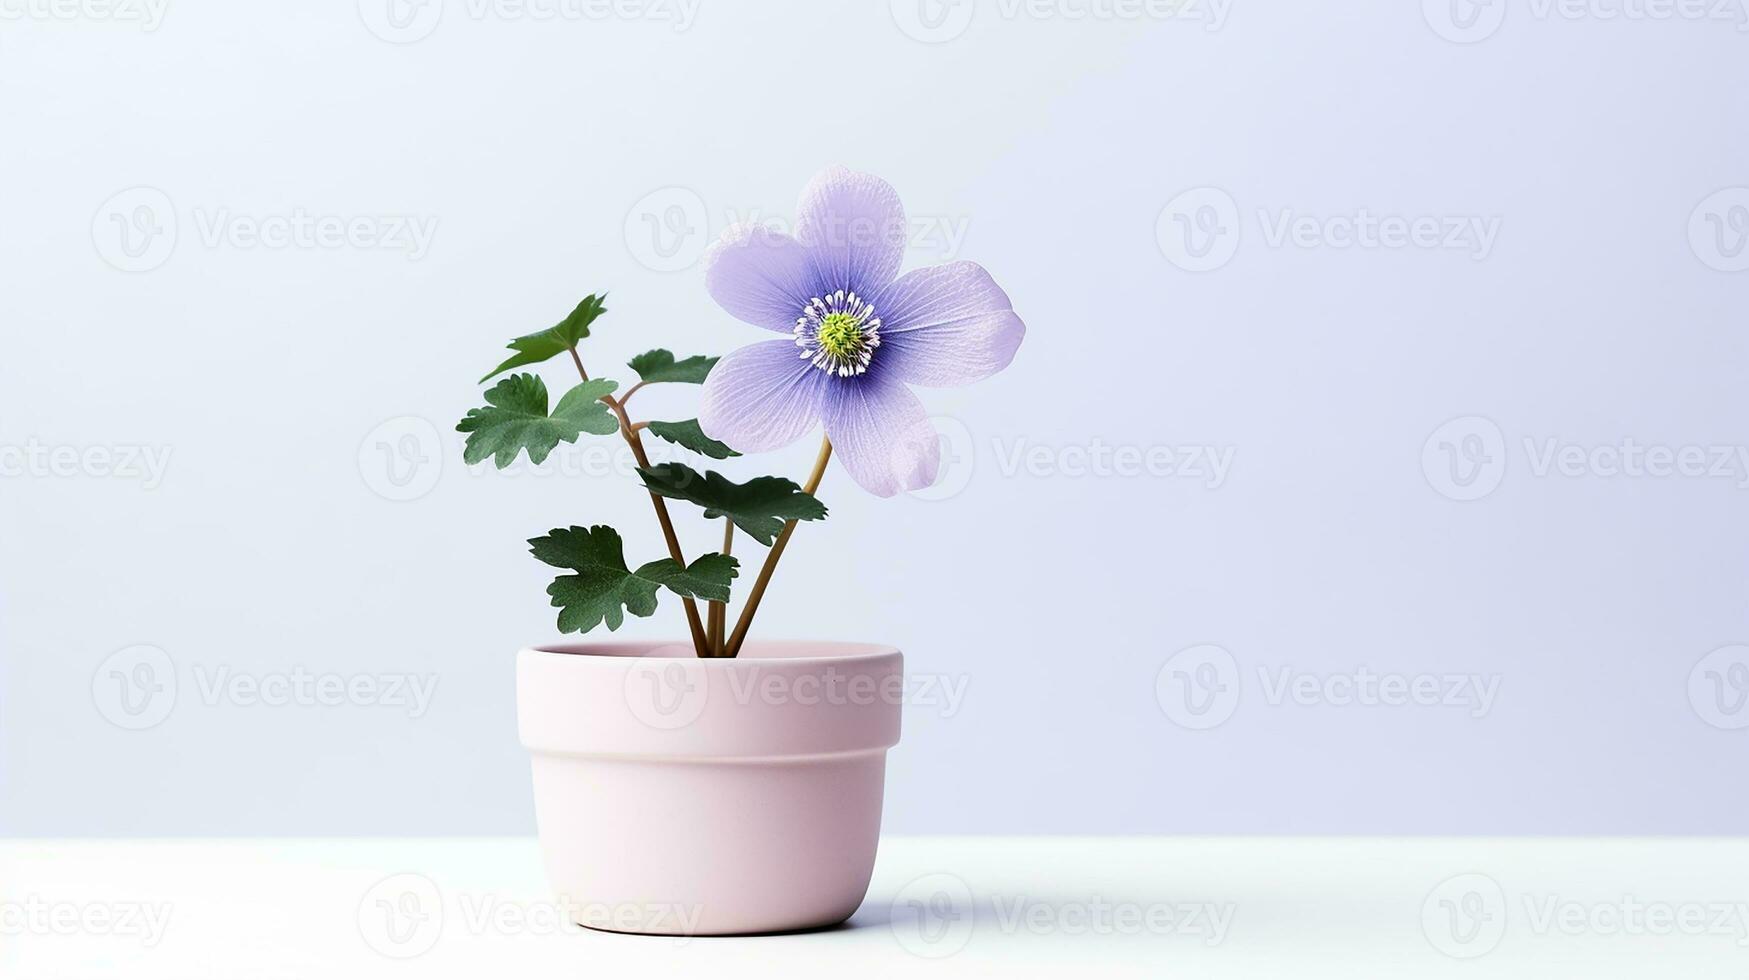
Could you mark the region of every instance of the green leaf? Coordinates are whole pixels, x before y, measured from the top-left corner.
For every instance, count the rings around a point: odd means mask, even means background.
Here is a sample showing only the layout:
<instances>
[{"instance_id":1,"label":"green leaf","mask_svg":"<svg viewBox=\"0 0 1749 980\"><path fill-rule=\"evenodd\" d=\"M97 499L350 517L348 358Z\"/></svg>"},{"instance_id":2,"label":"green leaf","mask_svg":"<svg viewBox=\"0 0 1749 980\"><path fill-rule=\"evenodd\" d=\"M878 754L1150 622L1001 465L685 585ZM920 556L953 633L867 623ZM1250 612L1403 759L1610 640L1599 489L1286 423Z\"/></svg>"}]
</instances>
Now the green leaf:
<instances>
[{"instance_id":1,"label":"green leaf","mask_svg":"<svg viewBox=\"0 0 1749 980\"><path fill-rule=\"evenodd\" d=\"M730 583L738 574L739 561L734 557L717 553L710 553L700 557L684 568L672 559L661 559L644 565L631 574L637 577L659 582L677 595L709 601L726 602L730 600Z\"/></svg>"},{"instance_id":2,"label":"green leaf","mask_svg":"<svg viewBox=\"0 0 1749 980\"><path fill-rule=\"evenodd\" d=\"M524 449L532 463L541 464L560 442L573 443L583 433L607 435L618 430L618 420L599 399L617 389L617 382L601 378L581 383L565 394L549 416L547 387L538 376L526 373L509 376L484 394L489 407L470 410L456 429L469 434L464 450L464 461L471 466L491 456L499 469L509 466Z\"/></svg>"},{"instance_id":3,"label":"green leaf","mask_svg":"<svg viewBox=\"0 0 1749 980\"><path fill-rule=\"evenodd\" d=\"M712 439L704 434L697 419L691 419L679 422L652 421L648 423L649 430L653 435L714 459L723 459L741 455L722 442Z\"/></svg>"},{"instance_id":4,"label":"green leaf","mask_svg":"<svg viewBox=\"0 0 1749 980\"><path fill-rule=\"evenodd\" d=\"M737 526L768 548L787 520L818 520L827 517L827 508L813 496L801 490L792 480L775 477L758 477L744 484L736 484L713 471L702 476L682 463L669 463L637 470L648 490L666 497L691 502L705 508L704 515L707 519L726 516Z\"/></svg>"},{"instance_id":5,"label":"green leaf","mask_svg":"<svg viewBox=\"0 0 1749 980\"><path fill-rule=\"evenodd\" d=\"M634 357L628 364L645 383L673 382L677 383L702 384L719 359L715 357L695 356L677 362L670 350L656 349Z\"/></svg>"},{"instance_id":6,"label":"green leaf","mask_svg":"<svg viewBox=\"0 0 1749 980\"><path fill-rule=\"evenodd\" d=\"M581 301L571 314L552 328L515 339L508 346L515 354L482 379L482 383L508 370L530 364L543 362L562 353L574 349L579 342L590 335L589 325L605 311L604 298L592 294Z\"/></svg>"},{"instance_id":7,"label":"green leaf","mask_svg":"<svg viewBox=\"0 0 1749 980\"><path fill-rule=\"evenodd\" d=\"M604 621L611 631L620 627L627 612L640 617L649 617L657 607L657 591L664 586L682 597L728 602L731 582L738 574L738 559L715 553L704 555L685 568L671 559L663 559L629 570L625 562L621 536L611 527L600 525L588 528L553 529L547 536L529 540L532 553L542 562L576 573L558 577L547 590L553 605L561 610L557 623L562 632L587 632Z\"/></svg>"}]
</instances>

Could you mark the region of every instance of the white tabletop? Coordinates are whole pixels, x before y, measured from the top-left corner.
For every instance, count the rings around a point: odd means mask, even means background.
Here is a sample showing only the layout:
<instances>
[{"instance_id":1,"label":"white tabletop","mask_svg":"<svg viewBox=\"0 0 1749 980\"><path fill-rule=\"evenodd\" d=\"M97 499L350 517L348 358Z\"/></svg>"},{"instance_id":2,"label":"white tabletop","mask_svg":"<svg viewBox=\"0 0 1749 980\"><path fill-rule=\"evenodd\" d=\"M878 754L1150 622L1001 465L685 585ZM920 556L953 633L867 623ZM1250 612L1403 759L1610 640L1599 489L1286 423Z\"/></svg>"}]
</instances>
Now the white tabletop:
<instances>
[{"instance_id":1,"label":"white tabletop","mask_svg":"<svg viewBox=\"0 0 1749 980\"><path fill-rule=\"evenodd\" d=\"M926 976L1344 977L1749 977L1749 841L1075 838L898 838L884 840L870 898L847 926L823 932L759 938L653 938L584 931L566 923L546 891L536 843L525 839L254 841L0 841L0 976L9 980L486 977L746 976L888 977L915 970Z\"/></svg>"}]
</instances>

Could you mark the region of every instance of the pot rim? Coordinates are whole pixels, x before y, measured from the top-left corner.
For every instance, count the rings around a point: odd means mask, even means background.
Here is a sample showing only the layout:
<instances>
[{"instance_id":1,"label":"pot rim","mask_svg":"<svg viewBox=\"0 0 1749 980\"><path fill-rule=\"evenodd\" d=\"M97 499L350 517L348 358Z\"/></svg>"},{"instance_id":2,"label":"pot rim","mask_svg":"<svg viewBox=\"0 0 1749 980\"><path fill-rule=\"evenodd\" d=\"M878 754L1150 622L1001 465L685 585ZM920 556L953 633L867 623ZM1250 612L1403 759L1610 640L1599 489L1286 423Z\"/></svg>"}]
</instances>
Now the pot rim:
<instances>
[{"instance_id":1,"label":"pot rim","mask_svg":"<svg viewBox=\"0 0 1749 980\"><path fill-rule=\"evenodd\" d=\"M765 665L789 664L804 666L865 663L901 654L899 648L891 644L827 640L783 640L748 641L741 655L733 658L697 657L689 640L638 640L564 641L525 646L520 651L521 656L579 657L584 662L608 662L632 659L647 663L695 663L707 665L706 669L733 669L734 665L756 664ZM808 649L829 649L839 652L804 655L769 655L774 648L781 650ZM649 652L677 646L687 651L683 656L650 656ZM748 656L749 651L759 651L767 655Z\"/></svg>"}]
</instances>

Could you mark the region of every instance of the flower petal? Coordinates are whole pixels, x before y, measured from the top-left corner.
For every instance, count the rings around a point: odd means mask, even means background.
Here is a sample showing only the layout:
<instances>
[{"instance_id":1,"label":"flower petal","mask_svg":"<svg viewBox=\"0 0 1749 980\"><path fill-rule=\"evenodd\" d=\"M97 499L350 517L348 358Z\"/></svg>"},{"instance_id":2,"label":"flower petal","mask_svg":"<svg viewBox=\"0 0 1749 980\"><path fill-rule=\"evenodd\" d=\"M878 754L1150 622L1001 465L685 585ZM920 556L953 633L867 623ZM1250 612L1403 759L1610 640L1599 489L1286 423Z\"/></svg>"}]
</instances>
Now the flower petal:
<instances>
[{"instance_id":1,"label":"flower petal","mask_svg":"<svg viewBox=\"0 0 1749 980\"><path fill-rule=\"evenodd\" d=\"M1001 370L1011 362L1025 334L1025 325L1013 311L1008 297L983 267L966 260L910 271L872 299L881 322L882 345L876 354L886 370L909 383L935 387L955 386L978 381Z\"/></svg>"},{"instance_id":2,"label":"flower petal","mask_svg":"<svg viewBox=\"0 0 1749 980\"><path fill-rule=\"evenodd\" d=\"M769 329L789 332L809 299L818 294L808 250L791 237L759 225L740 224L729 228L705 255L706 290L728 312L740 320Z\"/></svg>"},{"instance_id":3,"label":"flower petal","mask_svg":"<svg viewBox=\"0 0 1749 980\"><path fill-rule=\"evenodd\" d=\"M849 378L833 378L821 406L821 416L838 458L854 480L865 490L886 498L900 491L922 489L936 482L940 455L939 440L920 400L900 381L889 373L872 372Z\"/></svg>"},{"instance_id":4,"label":"flower petal","mask_svg":"<svg viewBox=\"0 0 1749 980\"><path fill-rule=\"evenodd\" d=\"M816 276L824 290L848 289L866 296L892 282L898 271L908 237L904 210L895 189L880 178L834 165L816 176L802 193L797 209L796 238L808 248Z\"/></svg>"},{"instance_id":5,"label":"flower petal","mask_svg":"<svg viewBox=\"0 0 1749 980\"><path fill-rule=\"evenodd\" d=\"M703 386L699 423L705 434L747 454L784 447L812 429L819 418L819 407L830 376L800 357L800 352L791 340L766 341L739 349L723 357L710 372Z\"/></svg>"}]
</instances>

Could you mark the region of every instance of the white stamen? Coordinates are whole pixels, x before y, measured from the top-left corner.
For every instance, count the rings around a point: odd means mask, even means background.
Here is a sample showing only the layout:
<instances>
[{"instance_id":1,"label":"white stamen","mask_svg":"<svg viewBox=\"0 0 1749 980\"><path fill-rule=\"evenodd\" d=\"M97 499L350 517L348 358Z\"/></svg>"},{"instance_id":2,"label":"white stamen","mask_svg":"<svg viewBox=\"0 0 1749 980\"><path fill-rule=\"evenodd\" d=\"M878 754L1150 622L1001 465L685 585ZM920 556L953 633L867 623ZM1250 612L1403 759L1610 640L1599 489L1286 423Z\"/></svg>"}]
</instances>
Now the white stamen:
<instances>
[{"instance_id":1,"label":"white stamen","mask_svg":"<svg viewBox=\"0 0 1749 980\"><path fill-rule=\"evenodd\" d=\"M853 292L841 289L820 297L813 297L805 305L793 331L800 358L808 360L815 366L839 377L848 377L864 373L871 362L874 349L879 347L881 321L872 305L867 303ZM846 319L857 333L848 342L848 349L833 351L820 342L819 334L828 317L838 317L837 328L841 330ZM844 346L844 339L840 336L839 345Z\"/></svg>"}]
</instances>

